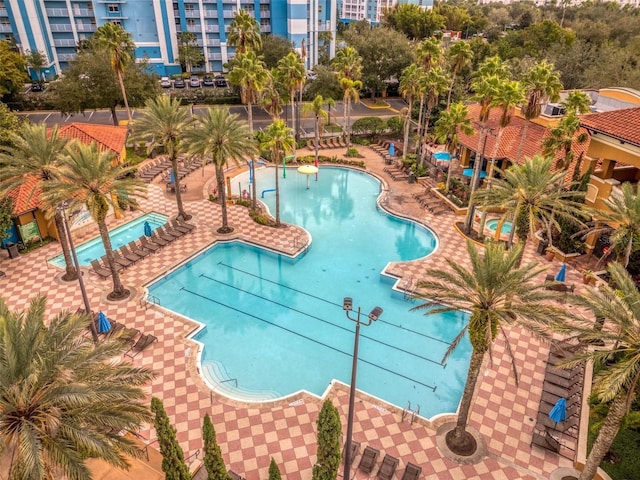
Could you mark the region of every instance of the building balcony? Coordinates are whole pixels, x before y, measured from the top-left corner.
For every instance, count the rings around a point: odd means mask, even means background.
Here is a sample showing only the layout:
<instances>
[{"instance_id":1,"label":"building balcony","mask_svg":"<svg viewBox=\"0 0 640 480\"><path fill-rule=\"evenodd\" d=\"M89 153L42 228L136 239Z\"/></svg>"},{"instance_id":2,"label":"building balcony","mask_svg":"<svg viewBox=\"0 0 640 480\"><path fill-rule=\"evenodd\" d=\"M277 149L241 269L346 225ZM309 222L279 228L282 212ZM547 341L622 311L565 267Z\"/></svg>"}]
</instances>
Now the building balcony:
<instances>
[{"instance_id":1,"label":"building balcony","mask_svg":"<svg viewBox=\"0 0 640 480\"><path fill-rule=\"evenodd\" d=\"M200 25L187 25L186 30L189 32L195 33L199 33L203 30L202 29Z\"/></svg>"},{"instance_id":2,"label":"building balcony","mask_svg":"<svg viewBox=\"0 0 640 480\"><path fill-rule=\"evenodd\" d=\"M262 33L270 33L271 31L271 26L269 25L260 25L260 29Z\"/></svg>"},{"instance_id":3,"label":"building balcony","mask_svg":"<svg viewBox=\"0 0 640 480\"><path fill-rule=\"evenodd\" d=\"M72 32L72 28L71 24L50 24L50 28L52 32Z\"/></svg>"},{"instance_id":4,"label":"building balcony","mask_svg":"<svg viewBox=\"0 0 640 480\"><path fill-rule=\"evenodd\" d=\"M126 20L130 17L125 16L120 13L109 13L108 15L99 17L103 20Z\"/></svg>"},{"instance_id":5,"label":"building balcony","mask_svg":"<svg viewBox=\"0 0 640 480\"><path fill-rule=\"evenodd\" d=\"M185 17L188 18L199 18L200 16L200 11L196 10L191 10L193 11L185 11Z\"/></svg>"},{"instance_id":6,"label":"building balcony","mask_svg":"<svg viewBox=\"0 0 640 480\"><path fill-rule=\"evenodd\" d=\"M0 24L0 33L10 33L12 32L12 28L10 24Z\"/></svg>"},{"instance_id":7,"label":"building balcony","mask_svg":"<svg viewBox=\"0 0 640 480\"><path fill-rule=\"evenodd\" d=\"M65 8L46 8L46 13L48 17L63 17L68 18L69 16L69 11Z\"/></svg>"},{"instance_id":8,"label":"building balcony","mask_svg":"<svg viewBox=\"0 0 640 480\"><path fill-rule=\"evenodd\" d=\"M96 12L92 9L84 8L75 8L74 7L73 12L74 17L94 17Z\"/></svg>"},{"instance_id":9,"label":"building balcony","mask_svg":"<svg viewBox=\"0 0 640 480\"><path fill-rule=\"evenodd\" d=\"M76 43L74 39L55 39L54 38L53 43L55 47L75 47Z\"/></svg>"},{"instance_id":10,"label":"building balcony","mask_svg":"<svg viewBox=\"0 0 640 480\"><path fill-rule=\"evenodd\" d=\"M67 62L71 61L75 59L76 55L75 53L66 53L64 54L58 54L58 60L63 62Z\"/></svg>"},{"instance_id":11,"label":"building balcony","mask_svg":"<svg viewBox=\"0 0 640 480\"><path fill-rule=\"evenodd\" d=\"M217 18L217 11L212 9L205 9L204 12L204 17L207 18Z\"/></svg>"},{"instance_id":12,"label":"building balcony","mask_svg":"<svg viewBox=\"0 0 640 480\"><path fill-rule=\"evenodd\" d=\"M92 24L77 24L76 27L77 31L82 32L95 32L97 28L97 26Z\"/></svg>"},{"instance_id":13,"label":"building balcony","mask_svg":"<svg viewBox=\"0 0 640 480\"><path fill-rule=\"evenodd\" d=\"M0 7L0 17L8 17L8 13L6 8L2 7L1 9Z\"/></svg>"},{"instance_id":14,"label":"building balcony","mask_svg":"<svg viewBox=\"0 0 640 480\"><path fill-rule=\"evenodd\" d=\"M217 25L206 25L205 30L206 32L219 33L219 26Z\"/></svg>"},{"instance_id":15,"label":"building balcony","mask_svg":"<svg viewBox=\"0 0 640 480\"><path fill-rule=\"evenodd\" d=\"M228 18L232 19L235 18L235 12L230 10L227 10L223 11L223 18Z\"/></svg>"}]
</instances>

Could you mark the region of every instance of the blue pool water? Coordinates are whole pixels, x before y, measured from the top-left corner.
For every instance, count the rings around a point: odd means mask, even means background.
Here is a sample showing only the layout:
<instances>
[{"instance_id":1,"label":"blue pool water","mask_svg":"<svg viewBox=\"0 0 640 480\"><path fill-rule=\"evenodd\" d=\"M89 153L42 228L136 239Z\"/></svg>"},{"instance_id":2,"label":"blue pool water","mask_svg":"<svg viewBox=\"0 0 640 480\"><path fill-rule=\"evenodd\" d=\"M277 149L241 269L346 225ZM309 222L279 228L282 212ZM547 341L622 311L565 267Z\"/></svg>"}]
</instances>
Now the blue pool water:
<instances>
[{"instance_id":1,"label":"blue pool water","mask_svg":"<svg viewBox=\"0 0 640 480\"><path fill-rule=\"evenodd\" d=\"M362 306L364 318L375 305L385 309L379 320L361 331L357 385L359 389L399 406L420 405L423 416L456 411L465 381L471 347L465 340L443 366L440 362L449 344L465 324L466 316L457 312L431 317L408 310L416 305L392 289L393 280L380 274L388 262L420 258L432 252L437 242L430 231L412 222L390 216L377 207L376 200L380 190L380 182L365 173L337 168L321 168L318 183L311 177L310 188L306 190L306 177L288 168L286 180L280 179L282 220L306 227L314 239L306 253L294 259L239 242L218 244L197 256L175 271L149 286L149 293L160 299L162 306L203 323L206 327L195 336L204 346L201 359L203 373L209 384L233 397L249 400L261 400L284 396L303 389L320 396L333 378L349 384L355 324L347 319L342 309L343 296L353 297L354 307ZM274 187L272 167L257 171L258 194ZM248 190L247 177L233 179L232 185ZM273 213L275 193L267 192L264 198Z\"/></svg>"},{"instance_id":2,"label":"blue pool water","mask_svg":"<svg viewBox=\"0 0 640 480\"><path fill-rule=\"evenodd\" d=\"M144 215L124 224L109 233L113 249L116 250L132 241L138 240L144 233L144 223L148 221L153 230L167 223L167 216L153 212ZM89 266L92 260L100 259L105 253L104 247L100 236L76 246L76 250L78 261L81 266ZM51 263L62 268L65 268L64 256L61 254L49 260Z\"/></svg>"},{"instance_id":3,"label":"blue pool water","mask_svg":"<svg viewBox=\"0 0 640 480\"><path fill-rule=\"evenodd\" d=\"M486 225L486 226L490 231L495 232L498 226L499 220L497 219L490 219L492 220L487 220ZM504 234L510 234L511 232L512 227L512 223L507 221L505 221L502 225L501 229L501 233Z\"/></svg>"}]
</instances>

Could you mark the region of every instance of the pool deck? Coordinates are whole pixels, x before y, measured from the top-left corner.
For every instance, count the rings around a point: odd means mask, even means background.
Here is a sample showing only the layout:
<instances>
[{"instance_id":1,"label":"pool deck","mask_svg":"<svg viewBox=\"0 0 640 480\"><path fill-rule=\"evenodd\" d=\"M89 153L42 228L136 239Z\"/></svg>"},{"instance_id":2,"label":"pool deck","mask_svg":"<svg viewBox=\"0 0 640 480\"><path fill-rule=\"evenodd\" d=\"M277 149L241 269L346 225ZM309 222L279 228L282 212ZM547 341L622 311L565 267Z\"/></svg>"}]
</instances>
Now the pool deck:
<instances>
[{"instance_id":1,"label":"pool deck","mask_svg":"<svg viewBox=\"0 0 640 480\"><path fill-rule=\"evenodd\" d=\"M210 167L206 167L204 178L199 170L187 177L186 211L192 214L196 230L122 272L123 283L135 292L135 296L125 303L106 302L111 283L87 272L84 276L88 295L94 310L102 310L115 320L158 337L159 341L138 355L133 364L153 368L159 375L148 388L149 394L162 399L186 457L202 449L201 424L205 412L211 415L227 467L252 480L266 478L271 456L276 460L284 478L310 480L316 452L316 420L322 401L307 394L265 405L250 405L229 400L210 392L196 371L195 344L184 339L194 328L193 324L141 302L142 286L217 240L239 238L289 253L298 251L306 242L306 233L297 227L274 229L258 225L249 218L245 207L229 206L229 222L236 229L232 235L220 236L214 231L220 224L220 207L205 199L212 187ZM470 417L470 425L482 434L489 453L473 465L462 465L449 460L436 446L437 427L455 418L449 415L428 421L421 419L413 423L401 419L400 410L363 395L357 396L353 440L382 450L380 458L387 454L400 458L400 464L395 475L399 479L408 461L422 466L423 479L511 480L546 480L555 469L573 466L571 461L530 445L544 376L544 363L549 349L518 328L507 329L521 383L516 387L503 340L499 337L493 350L492 363L488 362L480 379ZM424 269L444 266L446 258L468 266L464 241L454 227L454 216L450 214L435 216L422 209L410 194L424 188L419 185L392 181L383 171L384 161L370 149L359 147L370 172L377 175L386 184L381 204L390 211L412 218L430 227L438 235L439 247L435 253L424 259L390 265L390 272L409 278L419 278ZM45 260L60 253L58 243L52 243L16 259L0 258L0 269L7 274L0 279L2 295L11 308L25 308L29 299L40 292L48 297L48 312L53 315L62 308L75 309L83 304L77 284L59 281L60 271ZM157 183L149 186L148 198L140 202L142 210L176 215L174 196ZM338 383L327 393L339 409L345 430L349 390ZM579 272L569 267L566 281L584 289ZM523 260L546 262L530 245ZM149 427L140 432L149 444L156 439L155 432ZM74 239L76 245L98 233L96 228ZM132 219L135 212L120 220L110 219L110 229ZM368 478L361 471L355 471L360 455L354 461L355 479ZM340 148L322 152L331 155L344 153ZM551 273L557 272L559 263L549 263Z\"/></svg>"}]
</instances>

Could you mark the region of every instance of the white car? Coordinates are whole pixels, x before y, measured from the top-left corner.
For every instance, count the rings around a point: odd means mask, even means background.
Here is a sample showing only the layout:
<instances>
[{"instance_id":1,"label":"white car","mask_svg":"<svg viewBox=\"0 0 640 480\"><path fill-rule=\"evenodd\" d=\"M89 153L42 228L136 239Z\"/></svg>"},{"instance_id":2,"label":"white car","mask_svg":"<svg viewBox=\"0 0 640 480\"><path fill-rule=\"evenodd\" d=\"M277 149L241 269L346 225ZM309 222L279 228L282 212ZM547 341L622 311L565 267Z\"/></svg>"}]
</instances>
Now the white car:
<instances>
[{"instance_id":1,"label":"white car","mask_svg":"<svg viewBox=\"0 0 640 480\"><path fill-rule=\"evenodd\" d=\"M162 88L171 88L172 84L170 78L166 76L165 76L160 79L160 84Z\"/></svg>"}]
</instances>

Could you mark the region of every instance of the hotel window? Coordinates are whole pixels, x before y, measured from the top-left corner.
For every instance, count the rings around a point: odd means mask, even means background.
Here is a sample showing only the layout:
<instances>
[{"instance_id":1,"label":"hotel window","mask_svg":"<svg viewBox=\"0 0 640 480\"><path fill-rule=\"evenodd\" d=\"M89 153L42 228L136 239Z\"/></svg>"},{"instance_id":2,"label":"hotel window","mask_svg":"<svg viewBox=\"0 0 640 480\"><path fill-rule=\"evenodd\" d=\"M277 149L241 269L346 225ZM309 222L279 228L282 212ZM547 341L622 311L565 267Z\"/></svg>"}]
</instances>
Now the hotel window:
<instances>
[{"instance_id":1,"label":"hotel window","mask_svg":"<svg viewBox=\"0 0 640 480\"><path fill-rule=\"evenodd\" d=\"M120 9L119 10L119 5L115 4L109 4L108 7L108 12L111 13L119 13Z\"/></svg>"},{"instance_id":2,"label":"hotel window","mask_svg":"<svg viewBox=\"0 0 640 480\"><path fill-rule=\"evenodd\" d=\"M188 12L193 12L194 10L194 5L192 4L185 4L185 11Z\"/></svg>"},{"instance_id":3,"label":"hotel window","mask_svg":"<svg viewBox=\"0 0 640 480\"><path fill-rule=\"evenodd\" d=\"M187 20L187 27L192 27L196 26L196 22L195 19L189 18Z\"/></svg>"},{"instance_id":4,"label":"hotel window","mask_svg":"<svg viewBox=\"0 0 640 480\"><path fill-rule=\"evenodd\" d=\"M117 25L121 26L122 25L120 20L113 20L111 23L115 24L113 25Z\"/></svg>"}]
</instances>

